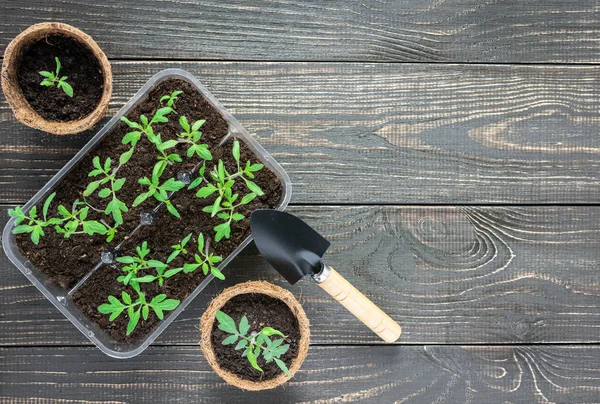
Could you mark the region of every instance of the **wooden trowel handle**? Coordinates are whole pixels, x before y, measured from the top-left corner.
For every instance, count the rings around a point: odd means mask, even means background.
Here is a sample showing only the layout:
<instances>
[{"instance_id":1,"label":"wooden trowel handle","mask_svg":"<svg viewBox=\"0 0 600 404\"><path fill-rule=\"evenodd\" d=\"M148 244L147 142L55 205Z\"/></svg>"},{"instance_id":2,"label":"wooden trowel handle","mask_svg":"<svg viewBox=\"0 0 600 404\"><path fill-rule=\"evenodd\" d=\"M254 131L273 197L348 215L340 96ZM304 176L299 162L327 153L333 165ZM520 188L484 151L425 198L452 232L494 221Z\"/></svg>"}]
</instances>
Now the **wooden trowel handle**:
<instances>
[{"instance_id":1,"label":"wooden trowel handle","mask_svg":"<svg viewBox=\"0 0 600 404\"><path fill-rule=\"evenodd\" d=\"M401 326L392 319L370 300L358 290L336 271L332 268L325 265L320 273L313 276L317 284L385 341L389 343L394 342L401 336Z\"/></svg>"}]
</instances>

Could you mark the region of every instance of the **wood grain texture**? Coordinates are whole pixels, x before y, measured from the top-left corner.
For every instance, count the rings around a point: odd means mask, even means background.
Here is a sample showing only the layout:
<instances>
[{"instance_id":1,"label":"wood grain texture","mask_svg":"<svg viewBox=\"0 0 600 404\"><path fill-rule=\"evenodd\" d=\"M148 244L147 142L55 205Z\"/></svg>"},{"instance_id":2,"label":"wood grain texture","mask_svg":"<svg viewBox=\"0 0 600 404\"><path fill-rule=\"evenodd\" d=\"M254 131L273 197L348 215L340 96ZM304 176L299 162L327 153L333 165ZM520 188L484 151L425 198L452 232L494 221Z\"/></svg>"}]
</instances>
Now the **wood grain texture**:
<instances>
[{"instance_id":1,"label":"wood grain texture","mask_svg":"<svg viewBox=\"0 0 600 404\"><path fill-rule=\"evenodd\" d=\"M92 347L0 348L0 401L23 403L58 402L97 403L251 403L453 403L597 403L600 396L600 346L497 346L475 347L445 346L311 347L303 367L285 387L263 392L243 392L225 384L210 368L197 346L176 347L151 347L141 355L130 360L110 359Z\"/></svg>"},{"instance_id":2,"label":"wood grain texture","mask_svg":"<svg viewBox=\"0 0 600 404\"><path fill-rule=\"evenodd\" d=\"M115 91L110 113L114 114L153 74L167 67L181 67L196 75L288 171L294 184L292 203L329 204L489 204L598 203L600 192L600 137L596 134L600 121L600 67L530 66L486 66L317 63L180 63L114 62ZM92 133L63 137L44 134L17 124L4 101L0 106L0 203L21 203L46 183L89 139Z\"/></svg>"},{"instance_id":3,"label":"wood grain texture","mask_svg":"<svg viewBox=\"0 0 600 404\"><path fill-rule=\"evenodd\" d=\"M4 0L2 4L4 17L0 26L0 51L13 37L33 23L58 20L80 27L95 38L111 58L169 58L243 60L454 62L489 62L596 63L600 61L600 18L597 1L525 0L490 1L470 0L427 0L405 1L381 0L339 0L323 2L292 0L264 0L249 2L241 0L187 2L182 0L154 2L139 0L124 2L116 0L93 1L87 0L44 0L33 2L25 0Z\"/></svg>"},{"instance_id":4,"label":"wood grain texture","mask_svg":"<svg viewBox=\"0 0 600 404\"><path fill-rule=\"evenodd\" d=\"M307 221L332 242L325 261L336 268L353 284L402 326L403 334L398 343L432 344L437 343L475 344L512 343L600 343L600 282L598 278L600 263L600 207L443 207L393 206L319 207L295 206L289 210ZM199 319L211 298L225 287L248 280L267 280L291 290L301 301L311 322L312 342L317 344L380 343L379 338L310 280L305 278L292 287L264 262L252 245L225 269L226 281L211 283L204 291L157 340L157 344L188 344L197 342ZM0 265L3 275L0 291L0 345L84 345L89 343L2 255ZM5 205L2 210L3 222L6 218Z\"/></svg>"}]
</instances>

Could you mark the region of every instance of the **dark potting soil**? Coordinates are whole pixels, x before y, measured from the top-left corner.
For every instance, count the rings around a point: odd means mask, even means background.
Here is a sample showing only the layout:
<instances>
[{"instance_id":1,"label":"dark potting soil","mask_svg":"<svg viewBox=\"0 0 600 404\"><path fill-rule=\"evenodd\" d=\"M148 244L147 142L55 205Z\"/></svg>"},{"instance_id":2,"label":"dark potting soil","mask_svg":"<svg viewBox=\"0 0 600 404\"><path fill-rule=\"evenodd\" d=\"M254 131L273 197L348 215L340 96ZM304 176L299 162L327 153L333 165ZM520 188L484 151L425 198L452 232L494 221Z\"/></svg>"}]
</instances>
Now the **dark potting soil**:
<instances>
[{"instance_id":1,"label":"dark potting soil","mask_svg":"<svg viewBox=\"0 0 600 404\"><path fill-rule=\"evenodd\" d=\"M234 296L220 310L232 317L237 325L244 314L248 319L250 326L250 332L254 331L259 332L262 328L268 326L276 329L285 334L284 343L291 345L287 352L279 358L289 367L298 354L298 345L300 338L300 331L297 319L289 308L283 301L264 294L251 293ZM263 370L264 374L252 368L246 357L242 357L242 350L235 351L235 345L223 345L222 341L230 335L217 328L219 322L215 321L212 331L211 341L218 363L222 368L231 372L243 379L254 381L268 380L276 377L283 372L274 361L267 364L261 356L257 362ZM275 340L278 337L270 337Z\"/></svg>"},{"instance_id":2,"label":"dark potting soil","mask_svg":"<svg viewBox=\"0 0 600 404\"><path fill-rule=\"evenodd\" d=\"M172 202L181 215L179 219L172 215L162 206L154 225L145 226L139 230L129 239L125 241L117 254L135 256L135 248L146 241L150 250L149 259L154 259L164 262L173 250L171 246L180 242L186 236L192 232L192 237L186 246L188 255L180 254L169 266L174 268L182 267L184 263L193 263L197 244L197 235L203 232L206 242L209 236L210 251L226 259L250 234L249 216L251 212L257 209L275 208L279 203L282 195L282 184L276 175L267 169L257 172L254 182L258 184L265 194L239 210L246 218L238 222L232 222L230 239L222 239L218 243L213 240L214 234L213 227L221 222L216 218L211 218L209 213L203 212L202 208L213 203L215 198L200 199L195 196L197 189L191 190L183 189L174 195ZM156 328L161 321L153 314L146 320L141 319L133 333L126 337L128 317L123 314L112 322L97 310L98 306L105 303L108 295L119 296L124 290L134 297L135 293L130 287L117 282L117 277L124 274L120 265L113 264L101 268L90 277L72 296L77 307L88 317L92 319L116 341L133 344L141 340ZM146 296L155 296L164 292L170 298L183 301L207 276L199 269L189 274L182 273L167 279L162 288L156 282L140 284L141 289ZM233 138L213 151L213 161L223 160L226 168L230 172L236 170L236 164L231 154ZM257 158L245 144L240 141L241 161L258 162ZM236 183L233 190L241 195L248 193L243 184ZM139 272L139 276L155 274L154 268Z\"/></svg>"},{"instance_id":3,"label":"dark potting soil","mask_svg":"<svg viewBox=\"0 0 600 404\"><path fill-rule=\"evenodd\" d=\"M18 62L17 70L18 82L25 98L34 110L45 119L53 121L71 121L81 119L88 115L96 108L100 101L103 93L104 79L100 64L90 49L85 45L70 37L54 33L31 43L24 50ZM44 78L38 72L43 71L55 72L56 68L55 56L62 64L58 77L67 76L66 82L73 87L73 97L69 97L62 89L55 86L47 87L39 85Z\"/></svg>"},{"instance_id":4,"label":"dark potting soil","mask_svg":"<svg viewBox=\"0 0 600 404\"><path fill-rule=\"evenodd\" d=\"M46 234L36 246L27 234L17 235L17 243L22 253L40 271L48 276L48 282L62 288L71 288L99 262L101 250L115 248L138 225L140 213L151 210L158 203L150 198L136 208L131 207L134 200L146 188L137 183L138 178L151 176L152 169L156 161L155 148L144 136L138 143L130 161L119 170L118 176L127 179L118 196L130 209L123 216L124 224L120 227L114 240L110 243L105 243L105 237L100 235L89 236L84 234L73 235L70 239L65 239L50 228L46 228ZM127 116L130 120L139 122L140 115L152 116L159 106L159 98L176 90L185 91L177 99L174 106L178 114L185 115L190 122L206 118L206 122L202 127L202 140L212 148L228 133L228 124L221 115L189 82L179 79L167 79L161 82L133 107ZM126 124L119 122L90 153L74 166L54 190L57 194L49 208L49 215L56 217L57 208L61 203L69 209L75 200L81 200L83 191L91 180L88 174L93 168L92 161L95 155L103 161L108 157L117 162L119 156L130 148L120 141L130 129ZM197 215L202 213L202 203L209 203L195 197L192 191L180 191L173 202L182 215L182 220L175 221L171 214L161 214L153 230L172 224L181 231L181 223L195 222L187 227L198 226ZM267 168L261 171L257 181L269 196L257 198L249 207L275 207L281 198L281 184ZM175 139L180 130L177 116L166 123L155 124L155 132L161 134L163 140ZM201 160L195 156L191 158L182 157L184 162L167 167L162 178L174 177L179 171L190 170ZM86 198L90 204L103 209L107 202L95 194ZM88 218L92 220L110 220L104 213L90 210ZM185 156L185 145L178 145L175 149L180 156ZM243 148L244 158L256 160L247 149ZM158 248L160 241L149 240L151 247ZM218 159L220 155L216 150L213 158ZM149 230L149 234L166 234ZM41 212L42 202L36 208ZM207 224L205 228L211 228L215 225ZM236 236L232 227L232 239ZM273 190L271 183L277 183ZM169 242L168 248L175 243Z\"/></svg>"}]
</instances>

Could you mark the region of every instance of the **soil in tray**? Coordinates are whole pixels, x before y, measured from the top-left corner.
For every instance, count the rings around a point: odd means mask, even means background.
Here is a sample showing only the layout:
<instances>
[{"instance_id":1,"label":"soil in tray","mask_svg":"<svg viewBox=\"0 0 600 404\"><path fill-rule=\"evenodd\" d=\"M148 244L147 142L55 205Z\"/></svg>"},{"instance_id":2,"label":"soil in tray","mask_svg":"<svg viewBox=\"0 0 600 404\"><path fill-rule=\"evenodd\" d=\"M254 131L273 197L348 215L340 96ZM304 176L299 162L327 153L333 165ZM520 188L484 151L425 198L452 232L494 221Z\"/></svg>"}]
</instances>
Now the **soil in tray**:
<instances>
[{"instance_id":1,"label":"soil in tray","mask_svg":"<svg viewBox=\"0 0 600 404\"><path fill-rule=\"evenodd\" d=\"M179 191L172 197L172 202L182 217L176 218L161 207L155 224L143 227L122 245L118 255L135 255L135 247L146 241L151 252L149 258L164 262L172 251L171 247L192 232L192 238L187 245L188 256L180 255L171 263L170 267L180 267L187 262L193 262L198 233L203 233L205 238L210 238L210 251L225 258L231 254L250 234L249 217L251 212L257 209L274 208L279 205L282 195L282 185L280 179L266 167L256 174L254 182L263 190L264 194L239 210L246 218L232 224L230 239L222 239L217 243L212 240L214 234L213 227L221 222L218 218L211 218L210 214L202 211L202 207L214 203L214 198L200 199L195 196L196 189ZM108 295L119 296L123 290L132 295L136 294L131 288L116 281L117 277L123 273L119 265L112 265L101 268L88 279L73 295L73 301L80 311L108 333L116 341L133 344L140 341L157 327L161 320L152 315L145 322L142 318L132 335L126 336L128 317L123 314L113 322L109 321L107 316L98 312L97 307L106 302ZM206 278L202 271L199 269L189 274L182 273L167 279L162 288L156 282L141 284L142 291L150 298L164 292L170 298L182 301ZM231 154L233 139L230 139L222 146L213 151L213 161L223 160L227 171L235 171L237 165ZM252 151L240 140L241 162L250 161L254 163L259 161ZM234 191L244 195L249 192L240 180L234 186ZM155 274L153 268L139 275Z\"/></svg>"},{"instance_id":2,"label":"soil in tray","mask_svg":"<svg viewBox=\"0 0 600 404\"><path fill-rule=\"evenodd\" d=\"M234 296L220 309L233 318L237 325L243 316L247 316L250 326L250 332L254 331L259 332L264 327L268 326L280 330L286 337L283 341L291 346L280 358L289 368L298 354L298 345L300 338L300 332L297 319L287 305L282 301L267 295L251 293ZM219 329L216 320L212 331L211 340L217 361L222 368L229 371L246 380L257 381L273 379L283 372L274 362L267 364L261 356L258 360L258 365L263 369L264 375L252 368L246 357L241 356L242 351L235 351L235 345L222 345L222 341L230 335Z\"/></svg>"},{"instance_id":3,"label":"soil in tray","mask_svg":"<svg viewBox=\"0 0 600 404\"><path fill-rule=\"evenodd\" d=\"M34 110L45 119L53 121L70 121L82 119L93 111L99 103L102 96L104 79L100 64L90 49L85 45L70 37L58 34L53 34L33 42L24 49L17 68L18 83L25 98ZM40 86L43 77L38 72L43 71L55 72L56 68L55 57L58 57L62 66L58 77L67 76L66 82L73 87L73 97L69 97L63 90L55 86L51 87Z\"/></svg>"},{"instance_id":4,"label":"soil in tray","mask_svg":"<svg viewBox=\"0 0 600 404\"><path fill-rule=\"evenodd\" d=\"M131 159L119 170L118 177L127 179L123 188L119 191L118 196L130 209L123 215L124 223L119 229L114 240L107 244L104 236L98 235L90 236L83 234L72 235L70 239L65 239L50 228L45 229L46 234L36 246L27 234L17 235L17 243L22 254L40 271L48 276L48 282L63 288L71 288L100 261L100 252L106 248L113 248L127 237L138 224L141 211L150 211L158 203L151 198L135 208L130 207L135 198L146 189L136 181L145 176L150 177L156 158L155 147L144 136L138 143ZM174 106L178 114L185 115L191 121L206 118L207 122L202 127L202 141L213 147L228 133L228 124L221 115L201 94L195 87L185 80L177 79L165 79L149 92L147 97L140 100L126 115L130 120L139 122L140 115L152 116L158 107L160 97L176 90L185 91L177 99ZM115 163L119 156L129 149L129 145L123 145L121 140L130 129L126 124L120 122L115 125L98 145L77 164L73 168L54 189L56 195L49 209L50 215L56 215L58 205L61 204L70 209L76 199L81 200L83 191L92 178L88 177L88 173L93 169L92 161L95 156L99 156L102 162L109 156ZM180 130L178 119L170 116L169 122L153 125L156 133L161 133L163 140L175 139ZM162 178L174 177L178 171L191 170L200 160L195 156L191 158L183 158L183 162L168 167ZM96 193L86 199L91 205L103 209L108 200L99 198ZM108 220L112 225L112 220L103 213L90 210L89 220ZM185 156L185 145L178 145L175 149L179 155ZM36 207L41 213L43 201Z\"/></svg>"}]
</instances>

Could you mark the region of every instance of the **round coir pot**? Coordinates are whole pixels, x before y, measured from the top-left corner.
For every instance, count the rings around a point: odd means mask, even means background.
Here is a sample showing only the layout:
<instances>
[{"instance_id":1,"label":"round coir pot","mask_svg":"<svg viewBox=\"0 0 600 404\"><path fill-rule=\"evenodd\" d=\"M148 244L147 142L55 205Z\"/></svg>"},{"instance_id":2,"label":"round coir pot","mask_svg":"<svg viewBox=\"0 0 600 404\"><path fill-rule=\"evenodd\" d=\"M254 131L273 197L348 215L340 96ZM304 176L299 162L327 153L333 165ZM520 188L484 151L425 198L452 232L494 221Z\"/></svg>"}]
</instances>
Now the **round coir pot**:
<instances>
[{"instance_id":1,"label":"round coir pot","mask_svg":"<svg viewBox=\"0 0 600 404\"><path fill-rule=\"evenodd\" d=\"M1 75L1 84L7 100L17 120L33 128L59 135L79 133L90 128L101 119L108 106L112 91L112 76L111 67L105 54L91 37L75 27L62 23L51 22L32 25L12 40L5 50ZM74 97L68 97L55 87L44 87L38 84L44 79L37 70L54 71L56 66L55 59L60 54L62 58L59 76L67 76L67 82L75 80L78 85L72 85L74 89ZM40 68L37 64L44 64L44 68ZM58 92L51 95L52 90Z\"/></svg>"},{"instance_id":2,"label":"round coir pot","mask_svg":"<svg viewBox=\"0 0 600 404\"><path fill-rule=\"evenodd\" d=\"M212 301L201 319L201 347L209 363L215 372L228 383L245 390L262 390L274 388L290 380L301 366L307 354L310 336L309 322L301 305L289 291L267 282L253 281L236 285L226 289ZM259 332L264 327L272 327L281 331L286 337L283 344L291 344L286 357L282 357L289 371L288 376L273 363L267 364L261 358L258 363L263 367L264 375L252 368L246 357L242 357L243 350L234 350L235 345L221 345L222 340L229 335L218 329L218 322L215 317L218 309L232 317L237 325L244 314L248 319L251 331Z\"/></svg>"}]
</instances>

